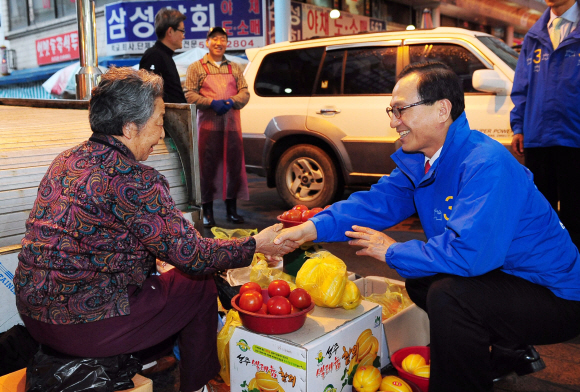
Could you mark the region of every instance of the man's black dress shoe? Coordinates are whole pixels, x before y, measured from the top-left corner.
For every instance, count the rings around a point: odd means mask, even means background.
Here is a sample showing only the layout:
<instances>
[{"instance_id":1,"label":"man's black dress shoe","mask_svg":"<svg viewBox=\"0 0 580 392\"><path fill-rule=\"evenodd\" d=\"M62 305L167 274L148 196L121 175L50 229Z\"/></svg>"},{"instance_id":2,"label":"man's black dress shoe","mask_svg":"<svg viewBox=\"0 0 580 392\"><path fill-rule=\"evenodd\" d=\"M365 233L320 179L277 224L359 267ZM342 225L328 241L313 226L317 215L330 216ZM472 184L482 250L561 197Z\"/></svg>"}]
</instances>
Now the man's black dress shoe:
<instances>
[{"instance_id":1,"label":"man's black dress shoe","mask_svg":"<svg viewBox=\"0 0 580 392\"><path fill-rule=\"evenodd\" d=\"M516 349L510 349L493 344L491 352L492 369L493 375L493 380L496 381L515 371L518 376L521 376L539 371L547 367L533 346L529 345Z\"/></svg>"}]
</instances>

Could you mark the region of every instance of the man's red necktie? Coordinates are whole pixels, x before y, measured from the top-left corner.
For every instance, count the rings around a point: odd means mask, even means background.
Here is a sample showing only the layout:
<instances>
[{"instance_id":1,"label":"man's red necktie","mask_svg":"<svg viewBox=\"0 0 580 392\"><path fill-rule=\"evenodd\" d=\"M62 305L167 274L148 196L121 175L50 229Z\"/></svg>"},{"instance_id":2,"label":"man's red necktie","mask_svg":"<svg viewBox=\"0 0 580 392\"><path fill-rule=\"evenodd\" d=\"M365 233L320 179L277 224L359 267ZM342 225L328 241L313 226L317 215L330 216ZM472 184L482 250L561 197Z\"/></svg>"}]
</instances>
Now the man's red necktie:
<instances>
[{"instance_id":1,"label":"man's red necktie","mask_svg":"<svg viewBox=\"0 0 580 392\"><path fill-rule=\"evenodd\" d=\"M429 161L427 161L425 165L425 174L427 174L431 166Z\"/></svg>"}]
</instances>

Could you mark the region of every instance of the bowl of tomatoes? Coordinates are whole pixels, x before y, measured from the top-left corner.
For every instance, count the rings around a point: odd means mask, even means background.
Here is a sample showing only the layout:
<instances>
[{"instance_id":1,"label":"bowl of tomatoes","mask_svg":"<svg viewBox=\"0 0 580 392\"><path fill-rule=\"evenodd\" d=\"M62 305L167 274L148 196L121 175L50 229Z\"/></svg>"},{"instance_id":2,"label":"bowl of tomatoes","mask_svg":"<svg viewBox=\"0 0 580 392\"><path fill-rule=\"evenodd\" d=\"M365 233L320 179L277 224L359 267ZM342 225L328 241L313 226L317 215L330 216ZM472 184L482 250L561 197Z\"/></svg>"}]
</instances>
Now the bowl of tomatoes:
<instances>
[{"instance_id":1,"label":"bowl of tomatoes","mask_svg":"<svg viewBox=\"0 0 580 392\"><path fill-rule=\"evenodd\" d=\"M266 289L262 289L256 282L245 283L240 289L240 293L233 297L231 303L233 308L238 311L243 327L258 333L267 334L284 334L293 332L299 329L304 325L307 315L313 311L315 305L307 291L300 288L292 290L285 280L273 280Z\"/></svg>"},{"instance_id":2,"label":"bowl of tomatoes","mask_svg":"<svg viewBox=\"0 0 580 392\"><path fill-rule=\"evenodd\" d=\"M283 223L285 229L286 228L296 226L306 221L318 213L329 207L329 206L324 207L326 208L315 207L311 209L304 205L296 205L291 209L276 217L278 220Z\"/></svg>"}]
</instances>

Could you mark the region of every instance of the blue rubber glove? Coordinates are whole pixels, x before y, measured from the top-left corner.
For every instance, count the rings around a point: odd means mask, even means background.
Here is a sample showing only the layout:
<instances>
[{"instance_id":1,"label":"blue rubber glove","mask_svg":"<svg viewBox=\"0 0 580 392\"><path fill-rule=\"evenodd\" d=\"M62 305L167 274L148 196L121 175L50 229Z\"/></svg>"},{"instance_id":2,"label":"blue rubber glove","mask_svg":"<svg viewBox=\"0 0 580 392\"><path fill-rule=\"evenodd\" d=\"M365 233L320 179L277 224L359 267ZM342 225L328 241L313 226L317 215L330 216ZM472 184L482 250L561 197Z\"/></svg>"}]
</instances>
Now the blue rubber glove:
<instances>
[{"instance_id":1,"label":"blue rubber glove","mask_svg":"<svg viewBox=\"0 0 580 392\"><path fill-rule=\"evenodd\" d=\"M226 113L233 108L233 101L231 98L227 100L223 100L221 101L225 104L224 105L220 110L216 112L218 115L222 115Z\"/></svg>"},{"instance_id":2,"label":"blue rubber glove","mask_svg":"<svg viewBox=\"0 0 580 392\"><path fill-rule=\"evenodd\" d=\"M227 113L227 108L225 106L225 101L223 100L212 100L210 107L219 115L224 114L226 111ZM223 111L225 108L225 112Z\"/></svg>"}]
</instances>

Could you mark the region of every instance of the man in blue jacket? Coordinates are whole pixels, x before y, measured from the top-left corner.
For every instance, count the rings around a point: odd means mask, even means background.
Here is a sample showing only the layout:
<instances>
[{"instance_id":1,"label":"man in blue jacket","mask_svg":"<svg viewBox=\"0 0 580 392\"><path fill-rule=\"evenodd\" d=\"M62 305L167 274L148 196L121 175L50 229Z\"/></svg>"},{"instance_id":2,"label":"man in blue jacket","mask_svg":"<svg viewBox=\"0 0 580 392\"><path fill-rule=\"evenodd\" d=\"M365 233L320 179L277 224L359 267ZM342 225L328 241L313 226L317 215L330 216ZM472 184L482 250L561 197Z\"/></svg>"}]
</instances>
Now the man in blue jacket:
<instances>
[{"instance_id":1,"label":"man in blue jacket","mask_svg":"<svg viewBox=\"0 0 580 392\"><path fill-rule=\"evenodd\" d=\"M580 246L580 210L578 206L580 187L580 31L577 27L580 16L580 8L575 0L545 0L549 7L529 31L524 40L515 73L515 77L511 97L515 106L511 113L511 126L513 131L512 148L515 153L525 157L525 164L534 175L534 182L557 212L559 203L559 216L577 246Z\"/></svg>"},{"instance_id":2,"label":"man in blue jacket","mask_svg":"<svg viewBox=\"0 0 580 392\"><path fill-rule=\"evenodd\" d=\"M512 370L524 374L543 369L544 364L530 345L563 342L580 334L580 255L555 212L534 185L531 174L499 143L479 132L470 130L464 111L464 98L459 78L447 66L437 62L411 64L402 71L387 112L391 117L390 126L397 129L402 146L392 157L398 166L389 176L385 176L368 191L354 193L346 200L336 203L301 225L284 230L275 241L282 240L329 242L350 240L349 244L362 247L356 254L371 256L384 261L406 279L406 286L412 300L429 314L430 322L431 372L429 392L493 391L493 379ZM414 240L399 244L382 232L415 213L419 214L428 242Z\"/></svg>"}]
</instances>

